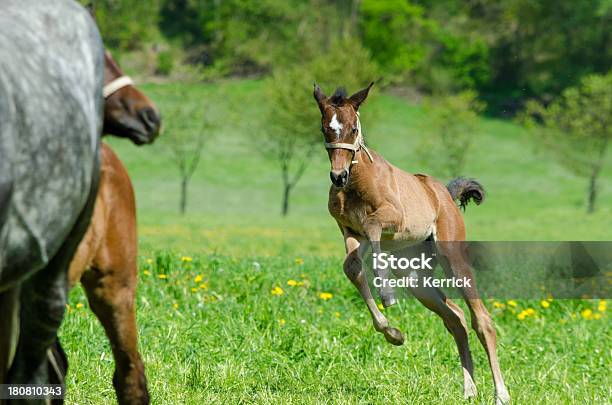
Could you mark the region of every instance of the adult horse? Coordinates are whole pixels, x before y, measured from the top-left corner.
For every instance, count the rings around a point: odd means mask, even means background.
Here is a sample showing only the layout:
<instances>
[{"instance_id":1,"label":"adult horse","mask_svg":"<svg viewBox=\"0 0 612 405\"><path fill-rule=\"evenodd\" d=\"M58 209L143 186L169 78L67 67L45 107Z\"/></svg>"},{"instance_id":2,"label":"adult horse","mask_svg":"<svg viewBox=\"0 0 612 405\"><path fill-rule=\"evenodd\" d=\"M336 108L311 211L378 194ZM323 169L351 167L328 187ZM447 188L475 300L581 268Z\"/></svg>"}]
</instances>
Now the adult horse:
<instances>
[{"instance_id":1,"label":"adult horse","mask_svg":"<svg viewBox=\"0 0 612 405\"><path fill-rule=\"evenodd\" d=\"M132 184L124 166L109 146L103 143L101 150L101 171L98 192L91 223L70 265L68 278L70 287L81 281L87 295L91 308L103 326L110 342L115 362L114 385L119 404L149 404L149 397L143 363L138 350L135 305L137 278L137 239L135 198ZM159 131L161 118L155 105L133 85L132 80L123 73L110 54L105 52L104 121L104 134L128 138L137 145L153 143Z\"/></svg>"},{"instance_id":2,"label":"adult horse","mask_svg":"<svg viewBox=\"0 0 612 405\"><path fill-rule=\"evenodd\" d=\"M349 97L340 88L329 98L315 84L314 97L320 109L322 130L331 165L330 175L332 182L329 194L328 210L336 221L344 237L346 252L343 271L356 287L369 310L376 330L383 333L389 343L402 345L405 339L399 330L390 326L388 321L376 305L367 281L361 258L368 243L371 243L374 253L380 253L380 240L392 240L413 243L430 240L434 242L439 253L438 258L446 271L458 278L466 277L473 281L471 270L465 258L462 241L466 238L464 222L454 200L459 200L463 207L472 199L479 204L484 198L484 190L476 181L459 178L450 183L448 188L430 176L420 174L414 175L398 169L373 150L365 147L358 110L369 94L371 85ZM410 290L419 301L442 318L446 327L455 339L464 373L464 394L466 398L476 395L466 323L462 310L438 289L419 287ZM490 317L474 285L460 289L471 313L472 324L488 356L494 382L497 404L507 403L509 398L499 366L496 351L496 332ZM384 306L395 304L394 290L385 287L384 281L390 275L382 272L376 275L382 279L384 285L379 290Z\"/></svg>"},{"instance_id":3,"label":"adult horse","mask_svg":"<svg viewBox=\"0 0 612 405\"><path fill-rule=\"evenodd\" d=\"M88 225L97 189L99 169L98 153L102 119L103 49L98 30L90 15L74 1L0 0L0 313L0 381L11 383L44 384L50 381L47 365L47 350L53 344L65 310L67 287L67 268Z\"/></svg>"}]
</instances>

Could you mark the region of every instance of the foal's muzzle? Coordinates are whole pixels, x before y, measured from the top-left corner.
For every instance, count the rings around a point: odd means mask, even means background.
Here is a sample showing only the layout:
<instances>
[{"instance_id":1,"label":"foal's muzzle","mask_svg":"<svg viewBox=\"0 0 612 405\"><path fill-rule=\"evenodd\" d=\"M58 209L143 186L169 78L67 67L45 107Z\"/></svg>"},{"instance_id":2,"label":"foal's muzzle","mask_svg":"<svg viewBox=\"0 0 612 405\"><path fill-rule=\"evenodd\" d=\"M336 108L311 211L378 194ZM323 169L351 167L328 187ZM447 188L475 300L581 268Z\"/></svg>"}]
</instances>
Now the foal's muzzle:
<instances>
[{"instance_id":1,"label":"foal's muzzle","mask_svg":"<svg viewBox=\"0 0 612 405\"><path fill-rule=\"evenodd\" d=\"M349 176L349 172L347 169L343 169L338 171L334 170L330 171L330 177L333 184L338 187L343 187L347 184Z\"/></svg>"}]
</instances>

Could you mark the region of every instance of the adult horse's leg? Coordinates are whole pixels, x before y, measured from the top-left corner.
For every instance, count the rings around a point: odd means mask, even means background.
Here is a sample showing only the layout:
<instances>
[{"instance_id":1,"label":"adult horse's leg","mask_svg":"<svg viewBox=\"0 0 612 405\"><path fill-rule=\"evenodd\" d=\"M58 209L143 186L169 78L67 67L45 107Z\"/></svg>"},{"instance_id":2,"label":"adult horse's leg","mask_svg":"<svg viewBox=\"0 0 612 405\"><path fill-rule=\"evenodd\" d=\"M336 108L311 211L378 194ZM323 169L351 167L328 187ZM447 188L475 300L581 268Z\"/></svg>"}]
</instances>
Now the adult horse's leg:
<instances>
[{"instance_id":1,"label":"adult horse's leg","mask_svg":"<svg viewBox=\"0 0 612 405\"><path fill-rule=\"evenodd\" d=\"M389 326L389 322L379 309L371 293L359 253L360 243L355 235L353 235L345 229L343 229L347 254L344 263L344 272L358 290L368 309L371 315L375 329L379 332L383 333L387 341L395 345L402 345L404 341L404 337L398 329Z\"/></svg>"},{"instance_id":2,"label":"adult horse's leg","mask_svg":"<svg viewBox=\"0 0 612 405\"><path fill-rule=\"evenodd\" d=\"M93 173L91 187L86 205L81 212L72 230L58 251L45 268L35 274L22 285L20 300L21 304L20 317L21 321L19 341L15 357L8 376L9 383L16 384L49 384L48 349L57 341L57 331L62 321L67 301L67 270L71 260L88 226L93 208L98 185L99 169L99 163L96 158ZM62 381L64 376L58 376L53 381ZM34 402L43 403L43 400Z\"/></svg>"},{"instance_id":3,"label":"adult horse's leg","mask_svg":"<svg viewBox=\"0 0 612 405\"><path fill-rule=\"evenodd\" d=\"M92 268L84 273L81 280L86 292L91 307L103 326L110 341L116 367L113 380L119 404L149 404L149 397L143 363L137 348L137 332L135 308L135 302L137 273L135 261L131 260L134 264L126 268L116 268L103 270Z\"/></svg>"},{"instance_id":4,"label":"adult horse's leg","mask_svg":"<svg viewBox=\"0 0 612 405\"><path fill-rule=\"evenodd\" d=\"M468 334L466 322L463 312L459 306L446 297L442 291L436 288L419 287L410 289L414 296L426 307L441 317L447 330L451 333L456 343L459 353L464 375L464 398L476 397L477 391L473 377L473 364L468 341Z\"/></svg>"},{"instance_id":5,"label":"adult horse's leg","mask_svg":"<svg viewBox=\"0 0 612 405\"><path fill-rule=\"evenodd\" d=\"M0 318L0 384L6 383L7 374L11 364L16 348L19 332L19 299L20 287L16 286L6 291L0 293L0 306L3 312Z\"/></svg>"},{"instance_id":6,"label":"adult horse's leg","mask_svg":"<svg viewBox=\"0 0 612 405\"><path fill-rule=\"evenodd\" d=\"M441 261L446 270L451 272L454 277L461 278L466 277L472 281L471 286L461 288L461 292L467 304L470 311L472 328L476 331L477 335L487 354L494 381L496 402L499 405L510 403L510 398L502 376L496 351L496 331L490 316L487 310L479 296L472 273L470 266L464 255L463 248L463 244L459 242L441 242L438 246L443 257ZM438 235L441 240L454 240L449 235L445 234L447 229L452 229L455 227L442 227L438 226ZM447 264L443 258L446 258Z\"/></svg>"}]
</instances>

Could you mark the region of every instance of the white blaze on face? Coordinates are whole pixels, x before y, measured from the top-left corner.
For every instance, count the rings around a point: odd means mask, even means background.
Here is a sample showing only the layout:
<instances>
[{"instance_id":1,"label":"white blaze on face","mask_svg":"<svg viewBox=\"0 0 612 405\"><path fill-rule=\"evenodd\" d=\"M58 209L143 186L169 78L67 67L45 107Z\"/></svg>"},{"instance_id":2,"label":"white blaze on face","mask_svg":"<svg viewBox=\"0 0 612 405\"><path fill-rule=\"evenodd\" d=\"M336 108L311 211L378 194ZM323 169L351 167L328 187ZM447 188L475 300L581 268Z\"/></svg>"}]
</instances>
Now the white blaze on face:
<instances>
[{"instance_id":1,"label":"white blaze on face","mask_svg":"<svg viewBox=\"0 0 612 405\"><path fill-rule=\"evenodd\" d=\"M342 124L337 120L337 115L335 112L329 125L331 129L333 129L336 133L337 136L340 137L342 128L343 128Z\"/></svg>"}]
</instances>

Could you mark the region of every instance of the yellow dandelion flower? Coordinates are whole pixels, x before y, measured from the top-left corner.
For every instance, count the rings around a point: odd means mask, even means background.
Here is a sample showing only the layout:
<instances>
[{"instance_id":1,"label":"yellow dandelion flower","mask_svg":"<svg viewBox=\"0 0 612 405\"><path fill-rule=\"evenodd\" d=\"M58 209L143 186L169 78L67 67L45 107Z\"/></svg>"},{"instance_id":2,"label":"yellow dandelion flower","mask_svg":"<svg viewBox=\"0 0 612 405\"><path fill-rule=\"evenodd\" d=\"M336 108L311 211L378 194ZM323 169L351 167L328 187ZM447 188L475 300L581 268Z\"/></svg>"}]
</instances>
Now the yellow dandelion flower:
<instances>
[{"instance_id":1,"label":"yellow dandelion flower","mask_svg":"<svg viewBox=\"0 0 612 405\"><path fill-rule=\"evenodd\" d=\"M336 318L339 318L341 316L340 312L335 312L334 314Z\"/></svg>"},{"instance_id":2,"label":"yellow dandelion flower","mask_svg":"<svg viewBox=\"0 0 612 405\"><path fill-rule=\"evenodd\" d=\"M513 300L508 300L510 301L507 301L508 306L515 307L517 306L517 302Z\"/></svg>"},{"instance_id":3,"label":"yellow dandelion flower","mask_svg":"<svg viewBox=\"0 0 612 405\"><path fill-rule=\"evenodd\" d=\"M296 258L295 260L295 264L299 265L303 265L304 264L304 260L301 258Z\"/></svg>"},{"instance_id":4,"label":"yellow dandelion flower","mask_svg":"<svg viewBox=\"0 0 612 405\"><path fill-rule=\"evenodd\" d=\"M169 277L165 274L159 274L158 277L160 279L166 279Z\"/></svg>"},{"instance_id":5,"label":"yellow dandelion flower","mask_svg":"<svg viewBox=\"0 0 612 405\"><path fill-rule=\"evenodd\" d=\"M546 300L542 300L540 303L540 305L544 308L549 308L550 306L550 302Z\"/></svg>"},{"instance_id":6,"label":"yellow dandelion flower","mask_svg":"<svg viewBox=\"0 0 612 405\"><path fill-rule=\"evenodd\" d=\"M199 285L199 288L203 290L207 290L208 288L208 282L204 282Z\"/></svg>"},{"instance_id":7,"label":"yellow dandelion flower","mask_svg":"<svg viewBox=\"0 0 612 405\"><path fill-rule=\"evenodd\" d=\"M494 300L493 305L496 308L503 309L505 308L505 304L497 301L495 301Z\"/></svg>"},{"instance_id":8,"label":"yellow dandelion flower","mask_svg":"<svg viewBox=\"0 0 612 405\"><path fill-rule=\"evenodd\" d=\"M286 325L284 324L286 323L285 319L279 319L278 321L280 326Z\"/></svg>"},{"instance_id":9,"label":"yellow dandelion flower","mask_svg":"<svg viewBox=\"0 0 612 405\"><path fill-rule=\"evenodd\" d=\"M326 292L321 292L318 297L325 301L331 299L333 296L333 294Z\"/></svg>"},{"instance_id":10,"label":"yellow dandelion flower","mask_svg":"<svg viewBox=\"0 0 612 405\"><path fill-rule=\"evenodd\" d=\"M381 310L381 311L385 309L383 305L381 304L383 303L378 303L377 307Z\"/></svg>"},{"instance_id":11,"label":"yellow dandelion flower","mask_svg":"<svg viewBox=\"0 0 612 405\"><path fill-rule=\"evenodd\" d=\"M196 293L198 289L196 288L191 288L191 292L195 293L195 291Z\"/></svg>"},{"instance_id":12,"label":"yellow dandelion flower","mask_svg":"<svg viewBox=\"0 0 612 405\"><path fill-rule=\"evenodd\" d=\"M526 315L525 311L521 311L517 316L518 319L520 320L524 320L526 318L527 314Z\"/></svg>"},{"instance_id":13,"label":"yellow dandelion flower","mask_svg":"<svg viewBox=\"0 0 612 405\"><path fill-rule=\"evenodd\" d=\"M147 270L144 270L143 273L144 275L149 276L151 275L151 272Z\"/></svg>"},{"instance_id":14,"label":"yellow dandelion flower","mask_svg":"<svg viewBox=\"0 0 612 405\"><path fill-rule=\"evenodd\" d=\"M593 313L591 309L585 309L579 314L585 319L591 319L593 315Z\"/></svg>"},{"instance_id":15,"label":"yellow dandelion flower","mask_svg":"<svg viewBox=\"0 0 612 405\"><path fill-rule=\"evenodd\" d=\"M271 294L274 295L279 296L284 294L284 292L281 287L276 286L271 290Z\"/></svg>"},{"instance_id":16,"label":"yellow dandelion flower","mask_svg":"<svg viewBox=\"0 0 612 405\"><path fill-rule=\"evenodd\" d=\"M176 303L173 303L173 309L176 309L174 310L178 309L179 306L178 303L174 302Z\"/></svg>"},{"instance_id":17,"label":"yellow dandelion flower","mask_svg":"<svg viewBox=\"0 0 612 405\"><path fill-rule=\"evenodd\" d=\"M607 308L607 301L603 300L601 300L598 305L598 311L601 312L605 312Z\"/></svg>"},{"instance_id":18,"label":"yellow dandelion flower","mask_svg":"<svg viewBox=\"0 0 612 405\"><path fill-rule=\"evenodd\" d=\"M593 315L593 319L598 320L596 319L601 319L602 315L602 313L601 313L597 312L599 313L594 313Z\"/></svg>"},{"instance_id":19,"label":"yellow dandelion flower","mask_svg":"<svg viewBox=\"0 0 612 405\"><path fill-rule=\"evenodd\" d=\"M526 315L531 316L535 315L536 311L532 308L527 308L525 311Z\"/></svg>"},{"instance_id":20,"label":"yellow dandelion flower","mask_svg":"<svg viewBox=\"0 0 612 405\"><path fill-rule=\"evenodd\" d=\"M81 303L77 303L76 306L77 309L80 309L84 307L85 306Z\"/></svg>"},{"instance_id":21,"label":"yellow dandelion flower","mask_svg":"<svg viewBox=\"0 0 612 405\"><path fill-rule=\"evenodd\" d=\"M183 256L182 258L181 256L181 261L184 262L192 262L193 259L191 257L187 256Z\"/></svg>"},{"instance_id":22,"label":"yellow dandelion flower","mask_svg":"<svg viewBox=\"0 0 612 405\"><path fill-rule=\"evenodd\" d=\"M194 282L196 283L200 283L203 279L203 276L202 275L198 275L194 278Z\"/></svg>"},{"instance_id":23,"label":"yellow dandelion flower","mask_svg":"<svg viewBox=\"0 0 612 405\"><path fill-rule=\"evenodd\" d=\"M297 286L298 284L299 283L295 280L291 279L287 281L287 285L291 286L294 287L292 286Z\"/></svg>"}]
</instances>

